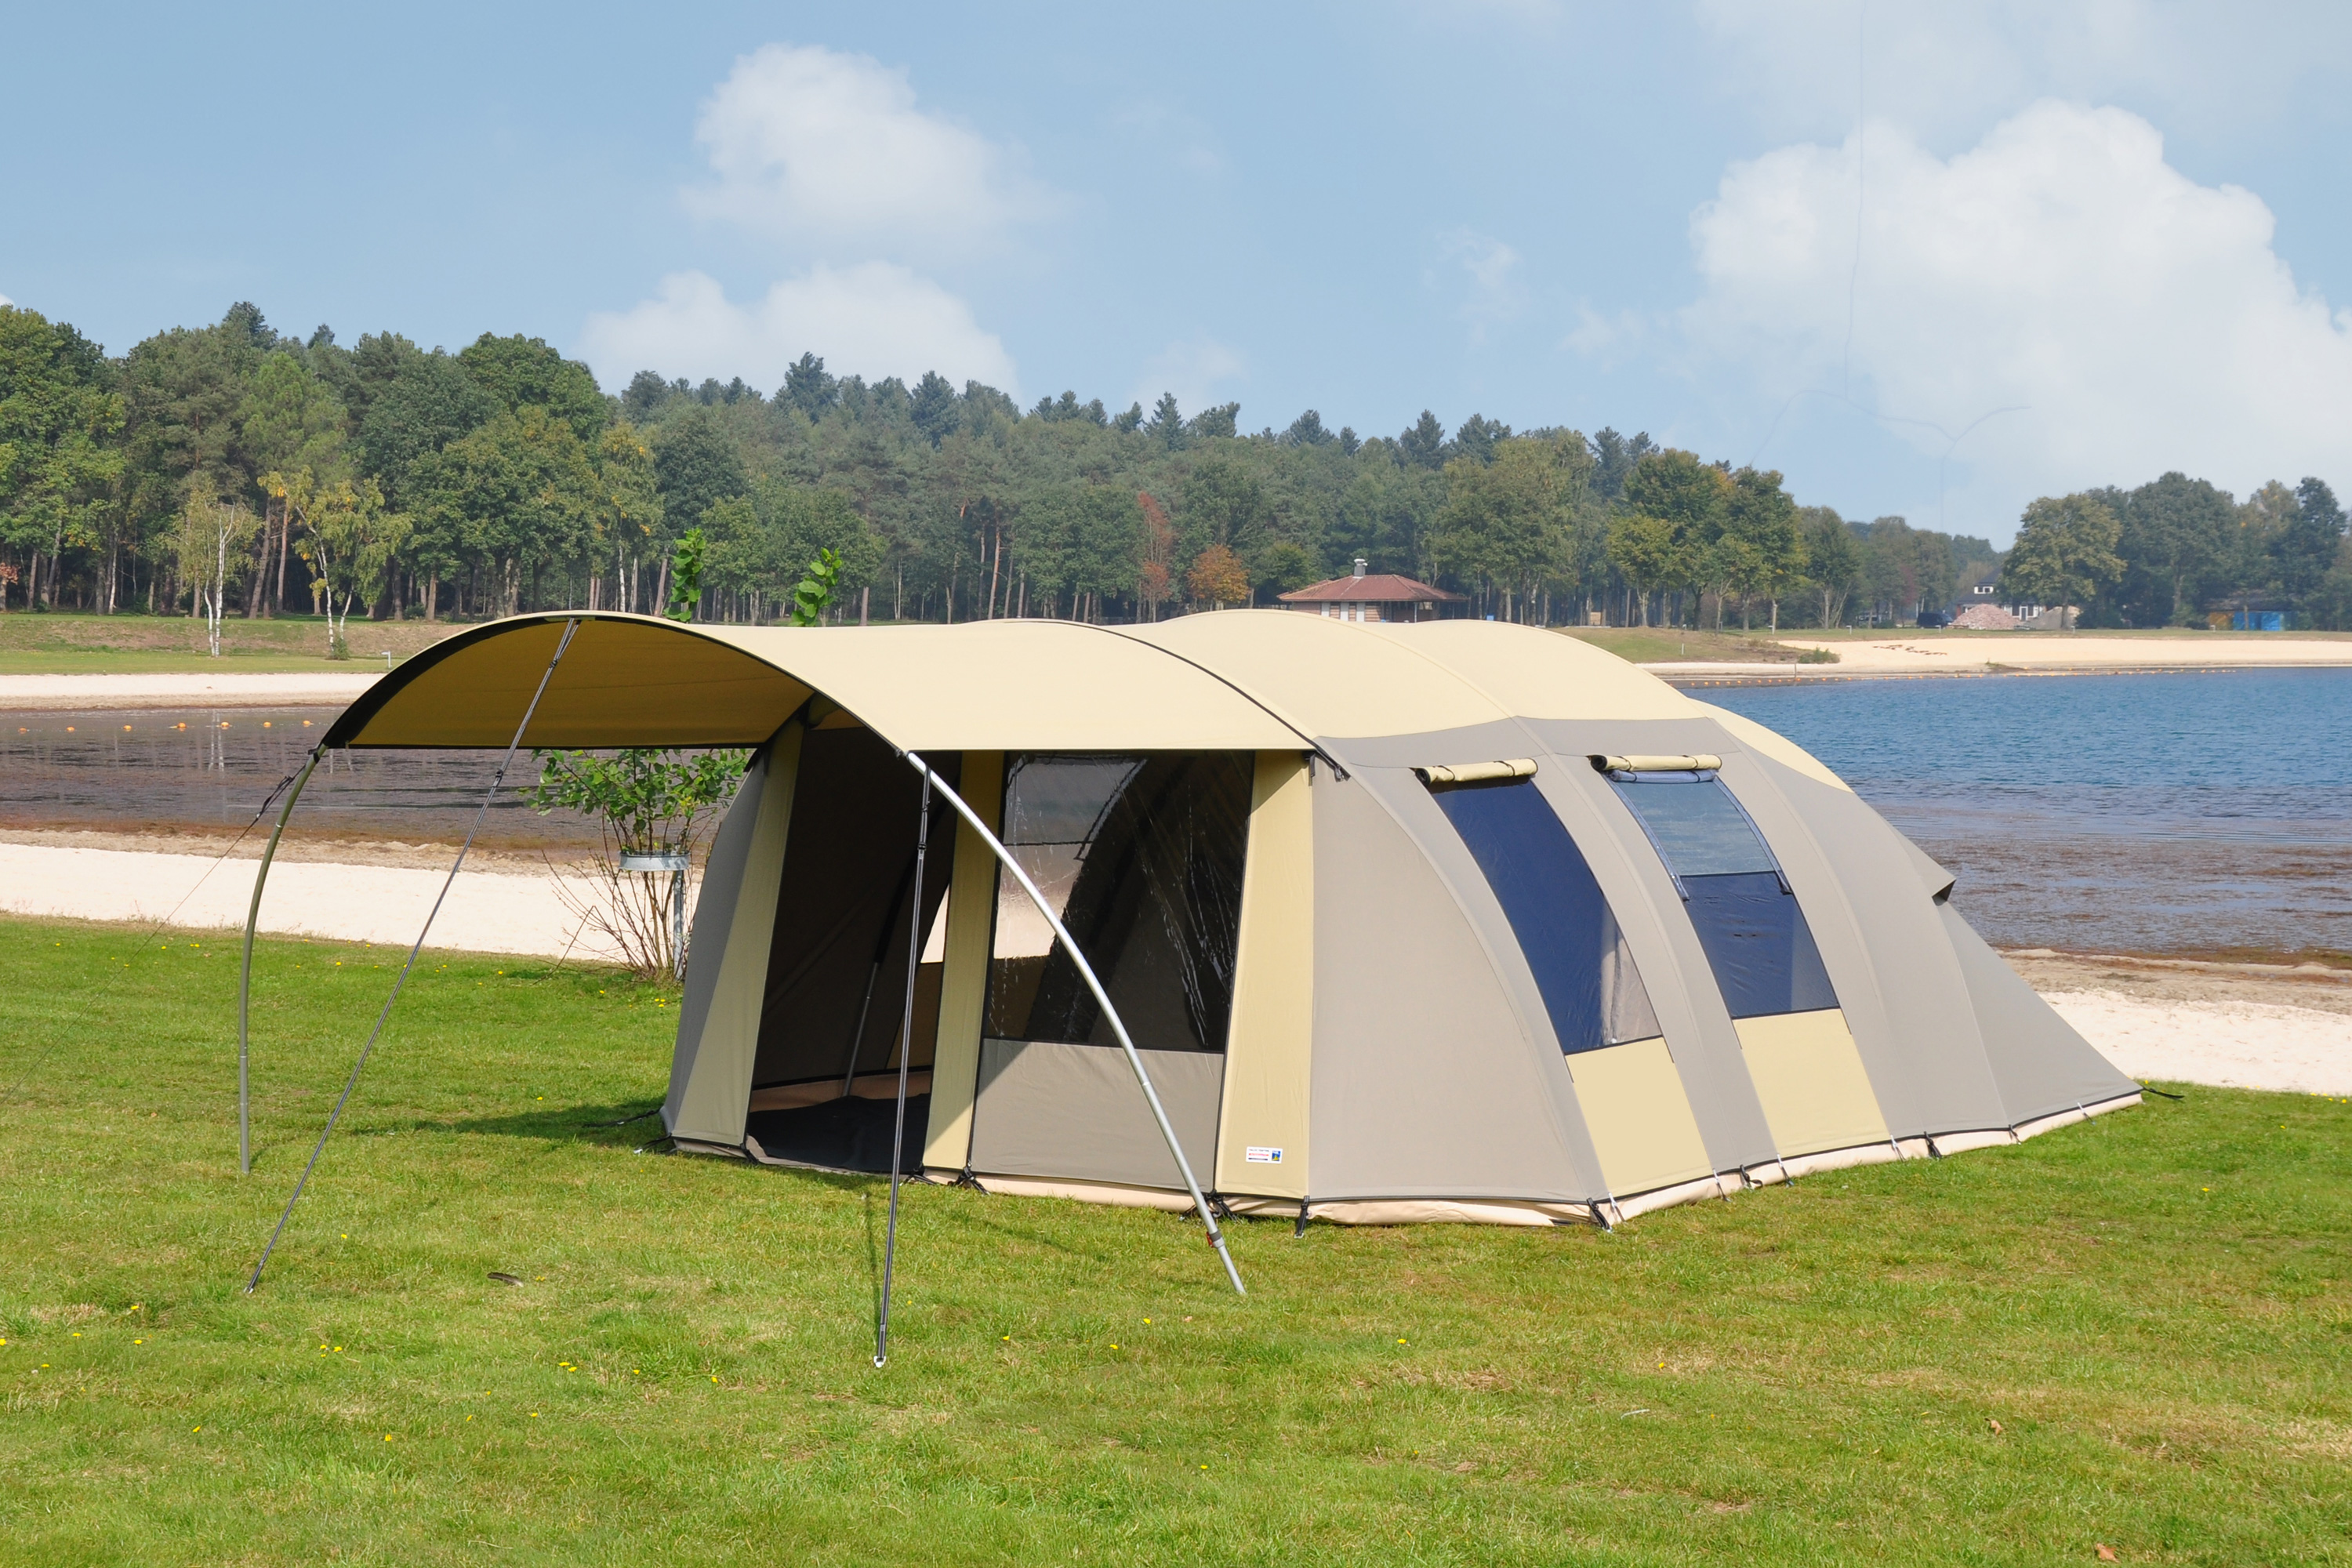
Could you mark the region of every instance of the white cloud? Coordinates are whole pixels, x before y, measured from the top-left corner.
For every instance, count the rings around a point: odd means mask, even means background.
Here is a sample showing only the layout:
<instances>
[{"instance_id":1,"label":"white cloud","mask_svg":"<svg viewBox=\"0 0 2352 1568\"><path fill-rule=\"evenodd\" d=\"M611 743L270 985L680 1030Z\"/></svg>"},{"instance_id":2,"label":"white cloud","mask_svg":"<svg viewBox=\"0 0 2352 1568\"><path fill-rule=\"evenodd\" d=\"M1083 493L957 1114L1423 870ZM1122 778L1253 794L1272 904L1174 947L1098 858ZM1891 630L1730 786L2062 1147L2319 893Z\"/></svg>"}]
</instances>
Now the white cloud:
<instances>
[{"instance_id":1,"label":"white cloud","mask_svg":"<svg viewBox=\"0 0 2352 1568\"><path fill-rule=\"evenodd\" d=\"M1859 274L1855 273L1855 146L1791 145L1728 169L1717 199L1694 215L1693 241L1704 291L1681 321L1696 353L1733 363L1774 399L1850 384L1856 403L1958 432L1992 409L2023 405L1969 435L1958 457L1974 470L1953 501L1952 524L2004 535L2032 496L2105 483L2133 484L2178 467L2243 493L2264 479L2352 471L2352 323L2303 290L2273 248L2273 216L2242 187L2199 185L2168 163L2159 132L2134 113L2045 100L1996 127L1977 147L1944 161L1891 125L1870 125ZM1946 437L1915 426L1896 426L1927 452L1943 452ZM1854 286L1848 374L1849 279Z\"/></svg>"},{"instance_id":2,"label":"white cloud","mask_svg":"<svg viewBox=\"0 0 2352 1568\"><path fill-rule=\"evenodd\" d=\"M1525 293L1517 279L1521 256L1516 249L1500 239L1466 228L1458 228L1440 237L1444 256L1460 267L1469 288L1461 308L1462 317L1471 324L1473 341L1485 342L1487 329L1517 315Z\"/></svg>"},{"instance_id":3,"label":"white cloud","mask_svg":"<svg viewBox=\"0 0 2352 1568\"><path fill-rule=\"evenodd\" d=\"M1053 197L1023 175L1012 153L964 127L919 107L907 74L866 57L837 53L819 47L771 44L740 59L704 106L696 132L717 179L685 193L689 210L816 247L851 243L879 247L964 247L995 239L1015 222L1050 209Z\"/></svg>"},{"instance_id":4,"label":"white cloud","mask_svg":"<svg viewBox=\"0 0 2352 1568\"><path fill-rule=\"evenodd\" d=\"M636 370L651 368L667 377L741 377L772 392L803 351L818 353L835 374L897 375L910 383L934 369L956 383L977 379L1018 396L1016 367L999 338L978 326L968 305L930 280L896 264L875 261L840 268L820 265L772 285L763 300L746 307L729 300L719 282L696 270L665 277L656 296L625 311L592 314L578 348L606 386L622 385Z\"/></svg>"},{"instance_id":5,"label":"white cloud","mask_svg":"<svg viewBox=\"0 0 2352 1568\"><path fill-rule=\"evenodd\" d=\"M1852 125L1859 89L1870 116L1894 118L1929 140L1976 136L1988 122L2046 95L2111 102L2120 97L2162 110L2167 122L2233 134L2266 120L2291 100L2284 89L2300 76L2339 72L2352 52L2352 12L2332 0L2275 0L2258 8L2215 5L2193 0L1694 0L1700 25L1725 51L1717 65L1725 89L1753 103L1776 133L1816 135Z\"/></svg>"},{"instance_id":6,"label":"white cloud","mask_svg":"<svg viewBox=\"0 0 2352 1568\"><path fill-rule=\"evenodd\" d=\"M1228 346L1205 336L1172 342L1150 362L1132 396L1149 412L1163 393L1173 393L1181 411L1188 418L1211 405L1232 399L1219 395L1225 384L1242 375L1247 367L1242 355Z\"/></svg>"}]
</instances>

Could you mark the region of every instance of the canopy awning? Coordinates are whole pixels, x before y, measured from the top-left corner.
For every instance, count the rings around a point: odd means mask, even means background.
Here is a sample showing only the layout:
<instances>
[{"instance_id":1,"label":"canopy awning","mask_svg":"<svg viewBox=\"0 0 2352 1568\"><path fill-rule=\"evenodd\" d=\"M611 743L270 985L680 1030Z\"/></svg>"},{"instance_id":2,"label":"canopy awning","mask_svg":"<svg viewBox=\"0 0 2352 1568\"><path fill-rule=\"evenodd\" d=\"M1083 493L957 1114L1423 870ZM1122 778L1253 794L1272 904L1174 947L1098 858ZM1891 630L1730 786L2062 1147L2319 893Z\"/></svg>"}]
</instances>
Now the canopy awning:
<instances>
[{"instance_id":1,"label":"canopy awning","mask_svg":"<svg viewBox=\"0 0 2352 1568\"><path fill-rule=\"evenodd\" d=\"M398 667L344 712L323 740L329 747L503 748L520 722L570 620L581 623L521 742L528 748L744 746L763 743L813 697L823 699L821 723L865 725L904 750L1303 750L1308 742L1262 703L1215 675L1124 634L1077 623L1024 619L937 626L793 628L696 625L601 612L553 612L503 619L452 637Z\"/></svg>"}]
</instances>

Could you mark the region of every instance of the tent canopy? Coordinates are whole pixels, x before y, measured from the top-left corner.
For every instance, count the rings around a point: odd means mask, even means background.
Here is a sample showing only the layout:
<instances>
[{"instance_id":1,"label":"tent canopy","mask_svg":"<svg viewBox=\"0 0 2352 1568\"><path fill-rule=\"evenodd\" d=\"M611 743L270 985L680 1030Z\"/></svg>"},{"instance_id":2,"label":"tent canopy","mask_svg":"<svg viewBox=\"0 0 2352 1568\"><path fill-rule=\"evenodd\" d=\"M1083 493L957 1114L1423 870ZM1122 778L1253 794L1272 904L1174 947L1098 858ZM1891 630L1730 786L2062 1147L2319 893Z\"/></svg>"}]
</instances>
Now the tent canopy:
<instances>
[{"instance_id":1,"label":"tent canopy","mask_svg":"<svg viewBox=\"0 0 2352 1568\"><path fill-rule=\"evenodd\" d=\"M799 628L694 625L603 612L551 612L497 621L448 638L396 668L349 710L326 735L329 747L497 747L510 741L568 621L580 626L522 741L526 747L730 746L762 743L814 697L825 710L812 723L861 724L907 750L1302 750L1310 740L1418 735L1522 718L1654 720L1720 716L1636 668L1577 639L1516 626L1459 621L1409 627L1351 624L1273 612L1196 616L1154 626L1114 628L1064 621L1005 620L944 626Z\"/></svg>"}]
</instances>

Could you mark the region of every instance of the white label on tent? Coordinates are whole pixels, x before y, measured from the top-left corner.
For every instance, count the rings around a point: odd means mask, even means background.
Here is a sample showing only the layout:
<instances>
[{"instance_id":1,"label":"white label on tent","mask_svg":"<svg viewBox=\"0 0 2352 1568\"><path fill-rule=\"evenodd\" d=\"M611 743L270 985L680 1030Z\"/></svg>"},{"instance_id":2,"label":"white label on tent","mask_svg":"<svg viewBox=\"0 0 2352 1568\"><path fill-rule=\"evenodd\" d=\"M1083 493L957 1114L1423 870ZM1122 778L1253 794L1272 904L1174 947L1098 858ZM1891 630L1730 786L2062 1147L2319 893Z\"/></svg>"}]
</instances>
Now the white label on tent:
<instances>
[{"instance_id":1,"label":"white label on tent","mask_svg":"<svg viewBox=\"0 0 2352 1568\"><path fill-rule=\"evenodd\" d=\"M1278 1147L1249 1146L1245 1149L1245 1163L1281 1163L1284 1151Z\"/></svg>"}]
</instances>

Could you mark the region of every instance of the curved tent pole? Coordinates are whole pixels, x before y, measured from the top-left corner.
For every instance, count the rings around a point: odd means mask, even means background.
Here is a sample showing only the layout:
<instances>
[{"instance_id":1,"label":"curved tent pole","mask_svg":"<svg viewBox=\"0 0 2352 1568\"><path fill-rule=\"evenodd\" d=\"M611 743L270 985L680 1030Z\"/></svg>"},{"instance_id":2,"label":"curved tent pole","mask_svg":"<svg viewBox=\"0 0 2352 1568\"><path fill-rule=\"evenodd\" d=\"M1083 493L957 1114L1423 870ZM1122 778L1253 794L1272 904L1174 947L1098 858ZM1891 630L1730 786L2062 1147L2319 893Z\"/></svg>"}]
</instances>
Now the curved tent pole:
<instances>
[{"instance_id":1,"label":"curved tent pole","mask_svg":"<svg viewBox=\"0 0 2352 1568\"><path fill-rule=\"evenodd\" d=\"M258 916L265 883L274 857L297 800L325 751L323 742L313 748L293 784L266 847L257 869L244 935L238 1006L238 1119L240 1174L250 1174L250 1168L248 1037L250 986L253 954Z\"/></svg>"},{"instance_id":2,"label":"curved tent pole","mask_svg":"<svg viewBox=\"0 0 2352 1568\"><path fill-rule=\"evenodd\" d=\"M903 1167L904 1138L919 970L923 935L922 901L929 825L932 774L926 765L919 815L918 846L913 868L908 955L908 967L898 1053L899 1064L880 1309L873 1365L878 1370L886 1364L900 1185Z\"/></svg>"},{"instance_id":3,"label":"curved tent pole","mask_svg":"<svg viewBox=\"0 0 2352 1568\"><path fill-rule=\"evenodd\" d=\"M1237 1293L1247 1294L1222 1231L1178 1140L1129 1033L1087 957L1040 890L994 832L981 818L957 791L946 784L921 756L908 751L900 754L925 777L987 845L997 860L1016 879L1072 959L1118 1037L1196 1209Z\"/></svg>"}]
</instances>

